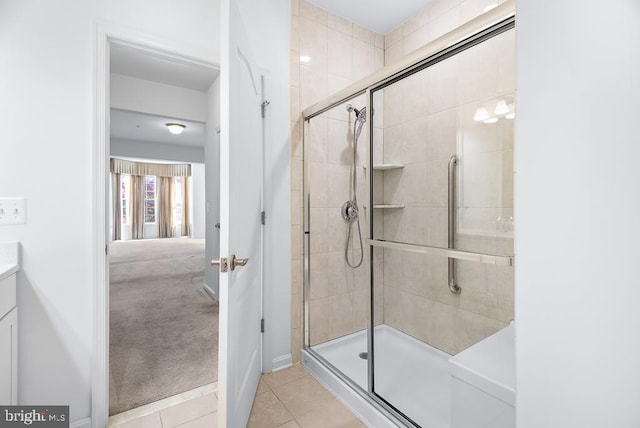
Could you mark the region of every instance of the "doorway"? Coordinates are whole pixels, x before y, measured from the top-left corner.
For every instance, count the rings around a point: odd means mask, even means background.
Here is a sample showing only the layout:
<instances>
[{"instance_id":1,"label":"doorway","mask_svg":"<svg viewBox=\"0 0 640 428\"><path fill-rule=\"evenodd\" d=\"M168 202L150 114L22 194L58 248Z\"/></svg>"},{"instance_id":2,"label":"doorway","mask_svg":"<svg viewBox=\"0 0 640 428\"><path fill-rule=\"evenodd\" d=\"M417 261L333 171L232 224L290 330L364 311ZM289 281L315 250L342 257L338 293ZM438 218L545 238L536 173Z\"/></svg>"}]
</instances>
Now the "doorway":
<instances>
[{"instance_id":1,"label":"doorway","mask_svg":"<svg viewBox=\"0 0 640 428\"><path fill-rule=\"evenodd\" d=\"M103 224L106 259L97 261L97 275L104 266L104 281L98 280L97 316L98 336L104 342L97 345L98 381L94 383L94 414L106 423L108 416L140 405L179 394L217 379L217 275L204 262L218 255L219 239L215 225L218 221L219 155L218 151L219 95L217 66L188 56L160 51L147 45L109 39L105 34L105 76L104 112L106 119L104 153L107 160L115 154L132 162L168 164L182 163L200 171L199 183L191 182L190 195L198 194L201 209L188 220L191 229L185 236L166 239L138 239L130 241L113 241L112 219L114 215L108 169L101 174L105 205ZM169 134L164 124L171 121L180 121L187 124L186 132L200 124L202 131L201 146L188 141L185 145L156 138L161 132ZM146 116L141 123L132 123L140 134L114 141L114 115ZM143 238L155 238L153 221L145 221ZM127 359L113 358L117 348L128 351ZM189 338L187 345L176 338ZM139 328L142 323L148 327L146 331ZM98 143L98 158L101 151Z\"/></svg>"}]
</instances>

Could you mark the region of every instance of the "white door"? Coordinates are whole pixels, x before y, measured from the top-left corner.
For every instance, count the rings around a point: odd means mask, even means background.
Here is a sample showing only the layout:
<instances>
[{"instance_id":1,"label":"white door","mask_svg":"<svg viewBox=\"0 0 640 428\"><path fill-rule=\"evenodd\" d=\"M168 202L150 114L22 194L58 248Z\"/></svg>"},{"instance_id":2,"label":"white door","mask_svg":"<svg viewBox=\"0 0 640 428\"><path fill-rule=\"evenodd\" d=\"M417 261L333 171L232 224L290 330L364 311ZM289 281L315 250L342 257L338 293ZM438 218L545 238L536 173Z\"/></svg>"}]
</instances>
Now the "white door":
<instances>
[{"instance_id":1,"label":"white door","mask_svg":"<svg viewBox=\"0 0 640 428\"><path fill-rule=\"evenodd\" d=\"M262 227L261 222L262 200L262 168L263 134L261 112L262 91L260 74L257 72L240 12L233 0L222 0L221 5L221 88L220 194L220 257L229 259L228 272L220 271L219 375L218 386L219 406L218 427L244 428L248 420L261 372L261 339L260 326L262 302L261 278L262 258ZM232 254L241 259L248 259L246 265L232 269Z\"/></svg>"}]
</instances>

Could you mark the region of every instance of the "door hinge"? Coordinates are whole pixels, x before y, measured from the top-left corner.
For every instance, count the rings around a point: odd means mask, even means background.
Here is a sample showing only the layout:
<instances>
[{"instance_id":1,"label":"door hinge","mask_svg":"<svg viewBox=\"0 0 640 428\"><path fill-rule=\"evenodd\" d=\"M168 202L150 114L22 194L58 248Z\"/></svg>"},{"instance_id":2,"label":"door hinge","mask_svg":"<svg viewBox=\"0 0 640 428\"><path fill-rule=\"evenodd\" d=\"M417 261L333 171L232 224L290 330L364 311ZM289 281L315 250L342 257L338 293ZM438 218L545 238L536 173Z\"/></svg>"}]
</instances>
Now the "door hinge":
<instances>
[{"instance_id":1,"label":"door hinge","mask_svg":"<svg viewBox=\"0 0 640 428\"><path fill-rule=\"evenodd\" d=\"M260 332L263 333L264 333L265 329L265 325L264 318L262 318L260 324Z\"/></svg>"},{"instance_id":2,"label":"door hinge","mask_svg":"<svg viewBox=\"0 0 640 428\"><path fill-rule=\"evenodd\" d=\"M264 118L265 118L266 112L266 108L270 103L270 101L266 100L261 103L261 117Z\"/></svg>"},{"instance_id":3,"label":"door hinge","mask_svg":"<svg viewBox=\"0 0 640 428\"><path fill-rule=\"evenodd\" d=\"M107 243L105 246L105 255L108 256L109 252L108 250L109 246Z\"/></svg>"},{"instance_id":4,"label":"door hinge","mask_svg":"<svg viewBox=\"0 0 640 428\"><path fill-rule=\"evenodd\" d=\"M266 213L267 212L263 211L261 213L261 224L264 225L266 224Z\"/></svg>"}]
</instances>

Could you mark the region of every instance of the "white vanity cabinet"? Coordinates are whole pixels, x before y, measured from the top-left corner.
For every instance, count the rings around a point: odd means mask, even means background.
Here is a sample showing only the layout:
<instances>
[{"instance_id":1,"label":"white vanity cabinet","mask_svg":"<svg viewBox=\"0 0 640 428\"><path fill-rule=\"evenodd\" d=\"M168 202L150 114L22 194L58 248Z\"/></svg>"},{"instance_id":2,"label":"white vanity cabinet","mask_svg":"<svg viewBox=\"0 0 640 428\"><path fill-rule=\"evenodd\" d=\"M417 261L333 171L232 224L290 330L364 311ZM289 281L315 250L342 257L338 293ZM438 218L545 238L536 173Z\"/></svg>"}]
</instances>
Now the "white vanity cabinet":
<instances>
[{"instance_id":1,"label":"white vanity cabinet","mask_svg":"<svg viewBox=\"0 0 640 428\"><path fill-rule=\"evenodd\" d=\"M3 274L0 269L0 405L17 405L17 323L18 319L17 315L16 298L16 272Z\"/></svg>"}]
</instances>

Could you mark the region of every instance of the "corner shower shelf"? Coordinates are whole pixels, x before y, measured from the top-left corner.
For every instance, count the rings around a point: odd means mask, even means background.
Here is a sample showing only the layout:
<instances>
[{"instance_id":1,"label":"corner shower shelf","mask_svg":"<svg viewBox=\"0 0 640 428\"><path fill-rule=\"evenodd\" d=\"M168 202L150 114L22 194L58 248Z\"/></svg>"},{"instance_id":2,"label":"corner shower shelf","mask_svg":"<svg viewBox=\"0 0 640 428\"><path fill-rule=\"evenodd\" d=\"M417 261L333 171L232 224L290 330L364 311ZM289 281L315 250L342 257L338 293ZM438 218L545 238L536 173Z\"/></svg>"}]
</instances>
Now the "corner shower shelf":
<instances>
[{"instance_id":1,"label":"corner shower shelf","mask_svg":"<svg viewBox=\"0 0 640 428\"><path fill-rule=\"evenodd\" d=\"M373 205L374 210L375 209L400 209L405 207L405 205L403 204L377 204Z\"/></svg>"},{"instance_id":2,"label":"corner shower shelf","mask_svg":"<svg viewBox=\"0 0 640 428\"><path fill-rule=\"evenodd\" d=\"M373 170L378 170L382 171L395 169L399 169L404 168L404 165L400 164L374 164L373 166Z\"/></svg>"}]
</instances>

